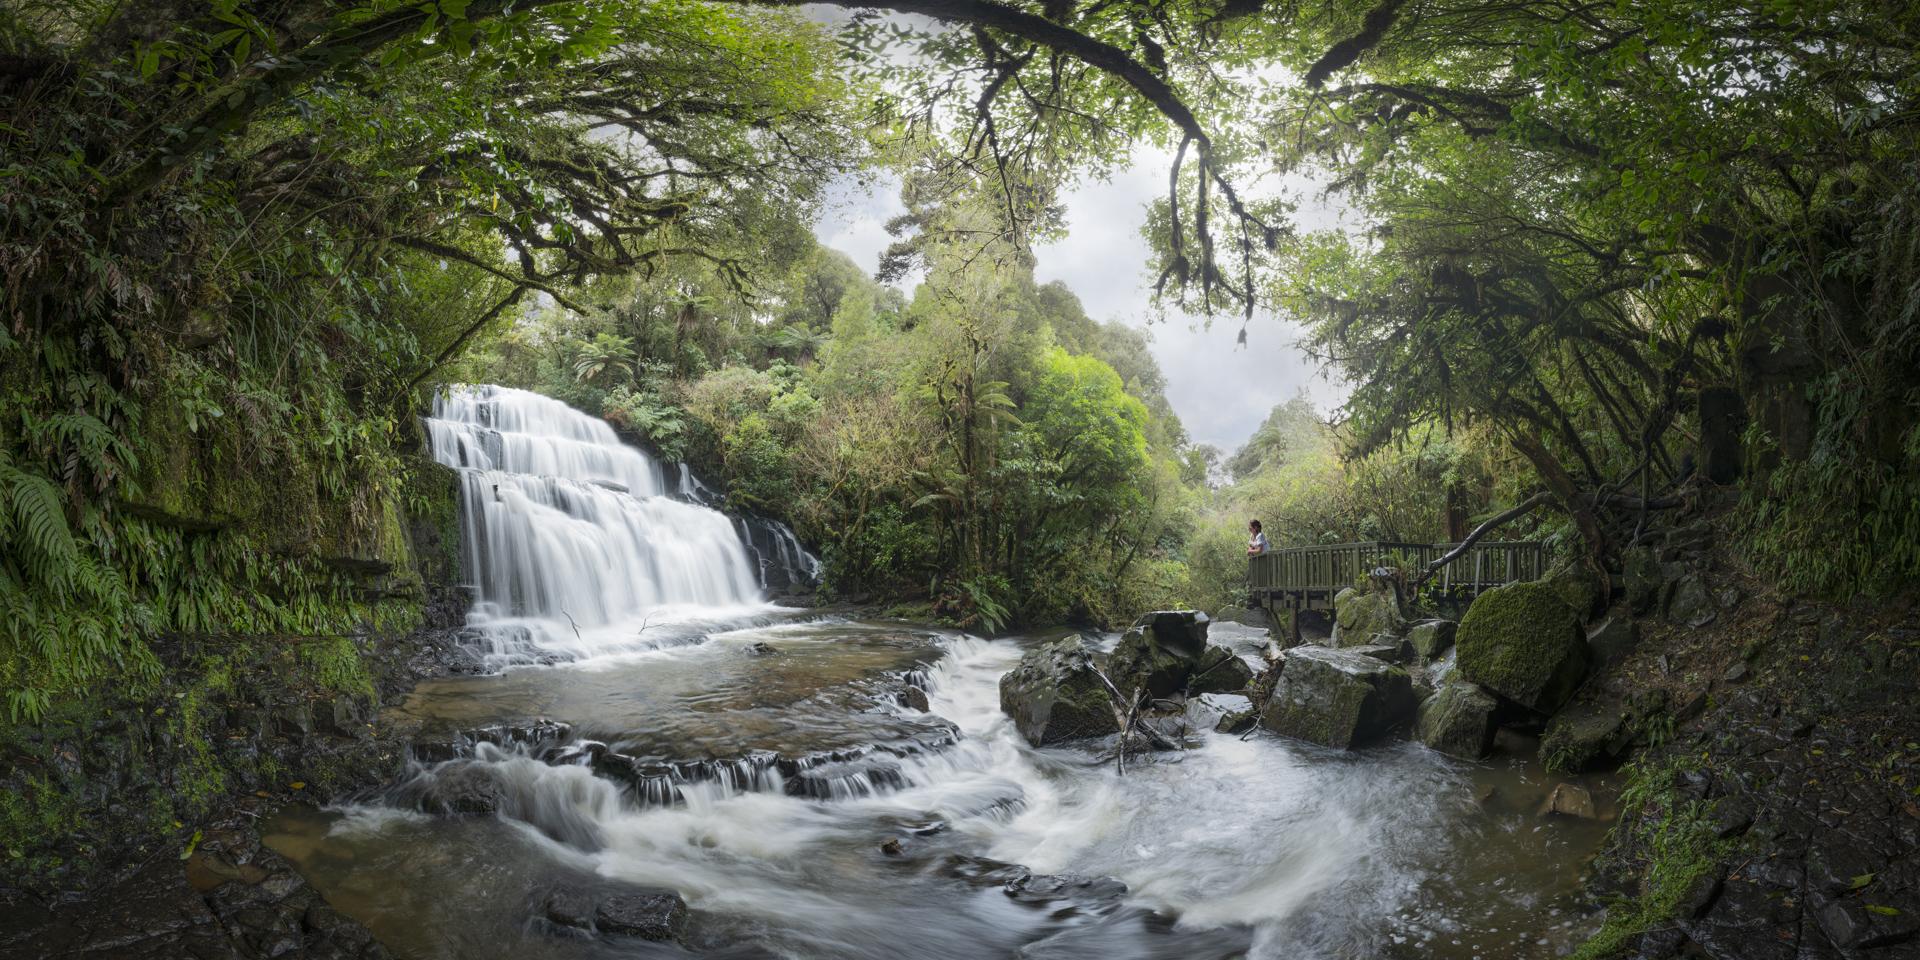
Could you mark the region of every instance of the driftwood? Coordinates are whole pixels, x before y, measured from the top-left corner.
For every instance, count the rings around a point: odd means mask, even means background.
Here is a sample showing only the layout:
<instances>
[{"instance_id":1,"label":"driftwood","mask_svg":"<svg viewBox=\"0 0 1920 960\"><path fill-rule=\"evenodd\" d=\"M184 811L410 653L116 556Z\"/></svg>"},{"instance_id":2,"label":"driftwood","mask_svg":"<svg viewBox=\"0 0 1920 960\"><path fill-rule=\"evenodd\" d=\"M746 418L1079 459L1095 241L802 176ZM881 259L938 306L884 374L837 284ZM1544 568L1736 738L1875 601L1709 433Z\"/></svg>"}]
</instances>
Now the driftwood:
<instances>
[{"instance_id":1,"label":"driftwood","mask_svg":"<svg viewBox=\"0 0 1920 960\"><path fill-rule=\"evenodd\" d=\"M1139 721L1138 709L1142 702L1137 686L1132 697L1124 697L1115 685L1102 671L1095 669L1094 673L1100 680L1109 695L1111 709L1120 728L1120 737L1116 759L1116 773L1125 774L1124 764L1129 742L1136 731L1149 743L1157 749L1178 749L1180 745L1173 742Z\"/></svg>"}]
</instances>

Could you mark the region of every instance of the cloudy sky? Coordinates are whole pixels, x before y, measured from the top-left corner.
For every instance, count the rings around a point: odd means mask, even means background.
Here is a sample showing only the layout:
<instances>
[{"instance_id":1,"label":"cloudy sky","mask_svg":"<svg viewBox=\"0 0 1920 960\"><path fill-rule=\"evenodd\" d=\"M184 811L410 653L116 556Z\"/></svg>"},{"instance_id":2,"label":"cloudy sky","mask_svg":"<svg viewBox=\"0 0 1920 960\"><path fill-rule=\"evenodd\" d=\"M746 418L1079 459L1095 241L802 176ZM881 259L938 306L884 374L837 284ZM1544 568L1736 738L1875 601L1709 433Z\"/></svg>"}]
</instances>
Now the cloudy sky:
<instances>
[{"instance_id":1,"label":"cloudy sky","mask_svg":"<svg viewBox=\"0 0 1920 960\"><path fill-rule=\"evenodd\" d=\"M1147 245L1141 234L1147 206L1164 188L1169 158L1144 150L1127 169L1107 181L1083 184L1066 195L1068 235L1059 242L1037 248L1037 277L1042 281L1062 280L1080 299L1091 317L1146 328L1167 381L1169 398L1192 438L1230 451L1245 441L1273 407L1304 390L1323 412L1338 403L1343 392L1295 348L1298 330L1275 315L1256 315L1246 348L1236 347L1237 317L1221 317L1210 329L1197 319L1172 315L1149 324L1150 275L1147 270ZM903 210L887 182L866 188L849 182L841 184L815 231L821 240L871 270L890 239L882 224ZM1318 224L1335 222L1333 211L1311 210L1308 218Z\"/></svg>"}]
</instances>

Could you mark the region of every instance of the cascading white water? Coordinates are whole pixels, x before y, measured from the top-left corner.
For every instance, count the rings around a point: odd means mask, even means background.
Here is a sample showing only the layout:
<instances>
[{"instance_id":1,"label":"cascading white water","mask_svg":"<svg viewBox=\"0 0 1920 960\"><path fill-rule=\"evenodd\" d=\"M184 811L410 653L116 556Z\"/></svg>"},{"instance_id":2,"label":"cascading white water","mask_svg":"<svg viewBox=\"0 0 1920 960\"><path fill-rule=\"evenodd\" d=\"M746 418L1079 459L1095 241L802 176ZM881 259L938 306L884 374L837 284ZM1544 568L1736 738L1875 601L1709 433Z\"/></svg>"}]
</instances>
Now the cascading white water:
<instances>
[{"instance_id":1,"label":"cascading white water","mask_svg":"<svg viewBox=\"0 0 1920 960\"><path fill-rule=\"evenodd\" d=\"M668 621L760 604L761 591L746 549L728 517L708 507L670 498L662 466L641 450L621 443L609 424L538 393L496 386L461 386L440 395L427 425L433 456L461 473L465 551L477 595L468 621L489 648L485 652L495 664L556 655L574 657L656 644L648 632Z\"/></svg>"}]
</instances>

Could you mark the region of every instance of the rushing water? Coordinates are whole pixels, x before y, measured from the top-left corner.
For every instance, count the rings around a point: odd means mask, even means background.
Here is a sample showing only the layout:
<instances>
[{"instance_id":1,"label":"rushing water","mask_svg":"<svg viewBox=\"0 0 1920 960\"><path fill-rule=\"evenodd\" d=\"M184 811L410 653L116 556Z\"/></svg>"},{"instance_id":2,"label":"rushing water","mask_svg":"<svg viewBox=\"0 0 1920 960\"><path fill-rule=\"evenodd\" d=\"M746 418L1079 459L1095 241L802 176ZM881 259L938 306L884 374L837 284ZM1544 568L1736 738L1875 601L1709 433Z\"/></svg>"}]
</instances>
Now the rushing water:
<instances>
[{"instance_id":1,"label":"rushing water","mask_svg":"<svg viewBox=\"0 0 1920 960\"><path fill-rule=\"evenodd\" d=\"M531 666L425 684L396 711L430 740L500 721L561 720L505 746L482 742L441 763L422 763L378 800L335 810L290 809L269 826L267 842L296 861L325 895L407 959L669 956L840 958L1524 958L1557 956L1587 928L1576 881L1603 827L1537 814L1548 782L1526 761L1463 765L1407 743L1350 754L1305 746L1260 732L1244 738L1214 733L1202 715L1186 750L1136 758L1122 775L1095 746L1031 749L998 710L997 681L1034 637L988 640L906 624L799 618L757 605L739 545L714 535L709 518L649 509L647 479L660 476L566 409L483 389L447 400L435 425L436 453L467 470L473 558L485 570L474 622ZM541 918L544 898L557 888L611 892L637 885L675 889L693 910L683 946L571 935ZM417 812L423 797L478 775L496 785L502 799L494 816L442 817ZM1003 883L1022 872L1118 878L1126 889L1092 883L1067 898L1009 895ZM702 558L724 569L649 581L659 555ZM678 644L637 641L634 630L669 606ZM1261 641L1249 630L1216 623L1215 639L1251 652ZM899 705L904 683L926 691L928 712ZM582 629L553 629L556 611L571 613ZM549 522L593 545L567 547ZM564 577L531 569L552 562Z\"/></svg>"},{"instance_id":2,"label":"rushing water","mask_svg":"<svg viewBox=\"0 0 1920 960\"><path fill-rule=\"evenodd\" d=\"M475 586L476 602L470 621L496 664L543 654L575 657L659 645L647 631L664 629L695 612L702 616L725 615L761 603L760 584L732 520L707 506L672 498L662 466L641 450L621 443L608 424L541 395L498 386L455 388L440 397L426 425L435 458L460 472L467 571Z\"/></svg>"}]
</instances>

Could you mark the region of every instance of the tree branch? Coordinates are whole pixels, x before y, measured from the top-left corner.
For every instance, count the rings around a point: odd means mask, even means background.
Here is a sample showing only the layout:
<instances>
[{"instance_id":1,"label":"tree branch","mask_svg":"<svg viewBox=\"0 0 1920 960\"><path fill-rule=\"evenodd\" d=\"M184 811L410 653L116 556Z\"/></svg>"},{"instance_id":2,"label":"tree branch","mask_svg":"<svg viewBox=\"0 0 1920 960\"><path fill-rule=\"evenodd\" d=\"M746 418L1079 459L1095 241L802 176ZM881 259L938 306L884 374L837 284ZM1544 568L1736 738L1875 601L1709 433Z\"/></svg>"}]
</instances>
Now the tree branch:
<instances>
[{"instance_id":1,"label":"tree branch","mask_svg":"<svg viewBox=\"0 0 1920 960\"><path fill-rule=\"evenodd\" d=\"M1551 499L1551 493L1541 490L1514 507L1491 518L1479 525L1452 550L1429 564L1427 568L1409 584L1410 590L1417 590L1443 568L1465 554L1480 540L1493 530L1526 514Z\"/></svg>"}]
</instances>

